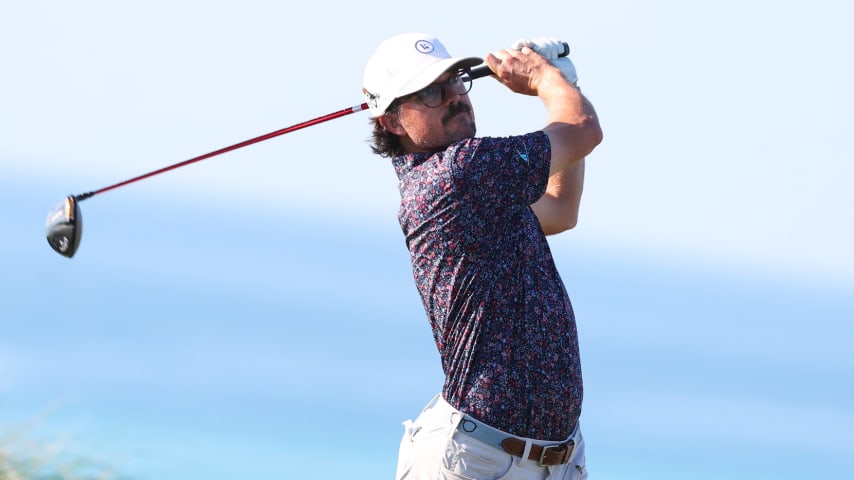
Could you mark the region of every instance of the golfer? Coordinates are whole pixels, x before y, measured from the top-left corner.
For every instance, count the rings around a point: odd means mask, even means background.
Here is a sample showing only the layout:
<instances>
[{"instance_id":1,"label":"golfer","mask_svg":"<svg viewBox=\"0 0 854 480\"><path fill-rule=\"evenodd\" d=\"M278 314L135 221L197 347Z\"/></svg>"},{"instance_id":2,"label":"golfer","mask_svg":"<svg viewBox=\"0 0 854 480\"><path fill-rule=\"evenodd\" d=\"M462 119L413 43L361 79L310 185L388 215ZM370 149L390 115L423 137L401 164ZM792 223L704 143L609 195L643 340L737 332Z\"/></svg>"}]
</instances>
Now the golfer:
<instances>
[{"instance_id":1,"label":"golfer","mask_svg":"<svg viewBox=\"0 0 854 480\"><path fill-rule=\"evenodd\" d=\"M438 39L426 33L396 35L380 44L364 68L363 87L373 121L372 151L391 160L399 180L401 199L398 216L411 258L414 279L429 321L445 375L444 386L415 419L405 421L395 478L422 480L451 479L586 479L584 444L579 426L582 401L582 378L575 320L570 300L552 258L546 236L572 229L577 221L586 157L601 141L602 133L594 109L575 85L575 69L569 58L559 58L565 43L552 39L521 40L511 48L478 57L452 57ZM485 61L497 80L514 93L538 97L545 107L545 126L528 134L498 138L476 136L475 116L468 93L472 87L469 69Z\"/></svg>"}]
</instances>

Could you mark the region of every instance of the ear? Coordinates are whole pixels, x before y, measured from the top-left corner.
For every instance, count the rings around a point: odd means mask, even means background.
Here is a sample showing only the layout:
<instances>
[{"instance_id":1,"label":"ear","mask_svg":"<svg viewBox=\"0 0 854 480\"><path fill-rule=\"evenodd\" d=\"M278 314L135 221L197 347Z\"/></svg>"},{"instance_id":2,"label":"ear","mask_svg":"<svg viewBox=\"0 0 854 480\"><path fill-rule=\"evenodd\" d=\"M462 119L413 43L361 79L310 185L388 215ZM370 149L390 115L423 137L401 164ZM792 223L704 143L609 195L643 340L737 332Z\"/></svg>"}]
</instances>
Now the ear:
<instances>
[{"instance_id":1,"label":"ear","mask_svg":"<svg viewBox=\"0 0 854 480\"><path fill-rule=\"evenodd\" d=\"M380 125L387 131L396 135L401 136L406 136L406 131L402 125L399 118L399 114L383 114L379 119Z\"/></svg>"}]
</instances>

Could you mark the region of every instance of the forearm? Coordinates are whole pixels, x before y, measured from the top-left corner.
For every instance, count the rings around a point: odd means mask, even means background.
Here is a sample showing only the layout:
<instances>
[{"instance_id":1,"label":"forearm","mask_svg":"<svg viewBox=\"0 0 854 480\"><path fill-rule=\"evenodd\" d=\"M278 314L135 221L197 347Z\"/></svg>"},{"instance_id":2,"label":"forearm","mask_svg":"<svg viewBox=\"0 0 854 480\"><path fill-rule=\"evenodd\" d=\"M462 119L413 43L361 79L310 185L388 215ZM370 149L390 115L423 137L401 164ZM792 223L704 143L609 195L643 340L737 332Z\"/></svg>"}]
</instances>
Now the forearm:
<instances>
[{"instance_id":1,"label":"forearm","mask_svg":"<svg viewBox=\"0 0 854 480\"><path fill-rule=\"evenodd\" d=\"M565 89L560 89L557 94L541 97L547 109L547 125L543 130L549 137L552 149L550 176L566 170L573 164L584 159L602 140L602 133L596 113L591 103L574 85Z\"/></svg>"}]
</instances>

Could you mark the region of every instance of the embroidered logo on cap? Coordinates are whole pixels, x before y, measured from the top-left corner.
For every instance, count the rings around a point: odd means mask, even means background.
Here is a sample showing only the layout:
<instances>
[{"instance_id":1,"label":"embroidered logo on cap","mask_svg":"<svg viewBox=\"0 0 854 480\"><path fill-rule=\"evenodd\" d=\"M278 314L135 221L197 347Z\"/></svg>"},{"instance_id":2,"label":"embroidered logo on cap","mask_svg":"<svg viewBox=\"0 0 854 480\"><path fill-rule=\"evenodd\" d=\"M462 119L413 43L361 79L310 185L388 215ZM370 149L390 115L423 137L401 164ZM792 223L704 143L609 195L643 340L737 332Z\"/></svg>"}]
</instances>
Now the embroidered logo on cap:
<instances>
[{"instance_id":1,"label":"embroidered logo on cap","mask_svg":"<svg viewBox=\"0 0 854 480\"><path fill-rule=\"evenodd\" d=\"M421 53L428 54L433 52L435 48L433 44L426 40L418 40L415 44L415 49Z\"/></svg>"}]
</instances>

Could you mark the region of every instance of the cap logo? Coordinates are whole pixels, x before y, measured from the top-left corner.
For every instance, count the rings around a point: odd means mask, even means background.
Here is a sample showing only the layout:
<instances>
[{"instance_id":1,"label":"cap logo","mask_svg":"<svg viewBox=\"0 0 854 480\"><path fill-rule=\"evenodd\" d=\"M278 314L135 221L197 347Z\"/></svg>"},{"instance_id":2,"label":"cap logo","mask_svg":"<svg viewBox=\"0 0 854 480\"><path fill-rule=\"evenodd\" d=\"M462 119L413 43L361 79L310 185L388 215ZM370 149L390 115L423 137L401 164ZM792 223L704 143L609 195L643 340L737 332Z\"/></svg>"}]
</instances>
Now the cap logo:
<instances>
[{"instance_id":1,"label":"cap logo","mask_svg":"<svg viewBox=\"0 0 854 480\"><path fill-rule=\"evenodd\" d=\"M428 54L433 52L435 48L433 44L426 40L419 40L415 42L415 47L417 51L424 54Z\"/></svg>"}]
</instances>

